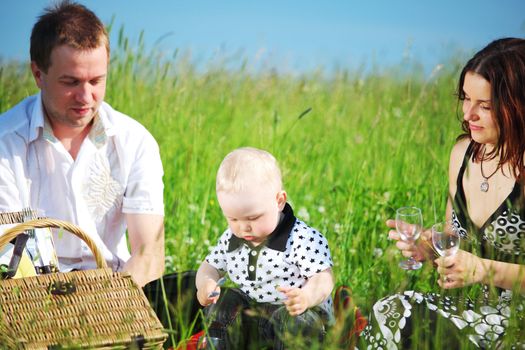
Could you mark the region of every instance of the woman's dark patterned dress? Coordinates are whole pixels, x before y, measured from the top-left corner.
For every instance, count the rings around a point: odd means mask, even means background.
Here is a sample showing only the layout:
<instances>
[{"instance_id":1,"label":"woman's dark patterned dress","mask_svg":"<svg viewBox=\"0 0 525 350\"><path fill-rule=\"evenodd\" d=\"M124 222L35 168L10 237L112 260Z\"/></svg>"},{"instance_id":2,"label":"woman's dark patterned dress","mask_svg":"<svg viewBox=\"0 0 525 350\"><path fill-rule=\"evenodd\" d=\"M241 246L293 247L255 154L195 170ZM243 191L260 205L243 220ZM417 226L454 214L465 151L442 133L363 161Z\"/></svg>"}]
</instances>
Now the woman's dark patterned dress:
<instances>
[{"instance_id":1,"label":"woman's dark patterned dress","mask_svg":"<svg viewBox=\"0 0 525 350\"><path fill-rule=\"evenodd\" d=\"M505 340L505 347L524 348L525 330L512 333L512 341L504 338L511 324L514 331L524 325L525 298L516 292L483 286L478 286L442 291L442 294L410 291L385 297L374 304L370 317L370 322L361 337L367 349L401 349L413 347L438 347L438 343L451 349L464 345L483 348L496 348ZM464 174L473 151L471 142L466 152L457 180L457 192L454 199L452 218L462 237L462 248L484 258L512 263L525 263L525 211L523 185L517 182L509 196L480 228L474 226L466 209L466 200L462 182ZM519 314L511 316L511 310L515 310Z\"/></svg>"}]
</instances>

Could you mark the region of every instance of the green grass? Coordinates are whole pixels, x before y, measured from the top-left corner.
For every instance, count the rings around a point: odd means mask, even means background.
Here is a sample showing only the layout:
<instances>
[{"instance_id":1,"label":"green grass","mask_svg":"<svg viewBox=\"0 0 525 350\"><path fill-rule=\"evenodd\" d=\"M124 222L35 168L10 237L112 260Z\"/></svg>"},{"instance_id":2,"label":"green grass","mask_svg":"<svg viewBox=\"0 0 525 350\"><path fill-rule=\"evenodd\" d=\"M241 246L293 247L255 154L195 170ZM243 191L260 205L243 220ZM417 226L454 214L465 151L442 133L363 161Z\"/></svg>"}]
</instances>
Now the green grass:
<instances>
[{"instance_id":1,"label":"green grass","mask_svg":"<svg viewBox=\"0 0 525 350\"><path fill-rule=\"evenodd\" d=\"M351 286L358 306L366 315L376 299L405 289L439 290L431 265L415 273L402 271L397 264L402 258L387 237L386 218L392 218L397 207L408 205L422 207L426 227L443 219L447 193L447 173L449 152L460 129L456 111L457 103L454 95L461 59L450 58L439 71L432 75L425 75L417 64L405 61L394 67L374 67L366 74L342 70L329 75L320 70L295 75L264 70L253 72L246 64L234 69L212 64L198 71L182 53L167 58L157 51L145 52L141 43L134 48L121 36L118 49L113 51L106 100L115 108L135 118L148 128L158 141L164 166L167 262L167 272L196 269L226 225L216 201L214 190L215 172L222 158L234 148L248 145L265 149L273 153L282 165L285 187L297 215L322 232L329 239L337 283ZM25 63L0 62L0 112L5 111L26 96L37 91ZM302 112L310 108L310 112L299 118Z\"/></svg>"}]
</instances>

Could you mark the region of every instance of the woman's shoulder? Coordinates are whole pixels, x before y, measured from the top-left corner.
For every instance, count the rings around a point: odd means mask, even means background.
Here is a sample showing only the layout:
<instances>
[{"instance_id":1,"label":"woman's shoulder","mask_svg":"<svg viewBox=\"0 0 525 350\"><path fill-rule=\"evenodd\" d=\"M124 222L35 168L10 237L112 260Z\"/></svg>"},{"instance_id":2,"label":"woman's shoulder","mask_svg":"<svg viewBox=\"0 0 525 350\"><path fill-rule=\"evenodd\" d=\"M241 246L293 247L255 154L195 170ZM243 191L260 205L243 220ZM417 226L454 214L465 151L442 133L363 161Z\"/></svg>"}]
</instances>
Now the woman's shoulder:
<instances>
[{"instance_id":1,"label":"woman's shoulder","mask_svg":"<svg viewBox=\"0 0 525 350\"><path fill-rule=\"evenodd\" d=\"M450 156L450 167L453 168L460 167L462 163L468 148L471 143L471 139L468 137L463 137L456 142L452 148Z\"/></svg>"},{"instance_id":2,"label":"woman's shoulder","mask_svg":"<svg viewBox=\"0 0 525 350\"><path fill-rule=\"evenodd\" d=\"M469 137L463 137L458 140L457 141L452 148L451 153L451 159L453 158L462 160L471 142L471 138Z\"/></svg>"},{"instance_id":3,"label":"woman's shoulder","mask_svg":"<svg viewBox=\"0 0 525 350\"><path fill-rule=\"evenodd\" d=\"M455 193L455 188L452 188L455 183L454 179L456 179L459 173L459 171L463 163L464 158L471 141L470 137L466 137L459 139L456 143L452 148L450 156L449 169L449 178L451 187L451 191Z\"/></svg>"}]
</instances>

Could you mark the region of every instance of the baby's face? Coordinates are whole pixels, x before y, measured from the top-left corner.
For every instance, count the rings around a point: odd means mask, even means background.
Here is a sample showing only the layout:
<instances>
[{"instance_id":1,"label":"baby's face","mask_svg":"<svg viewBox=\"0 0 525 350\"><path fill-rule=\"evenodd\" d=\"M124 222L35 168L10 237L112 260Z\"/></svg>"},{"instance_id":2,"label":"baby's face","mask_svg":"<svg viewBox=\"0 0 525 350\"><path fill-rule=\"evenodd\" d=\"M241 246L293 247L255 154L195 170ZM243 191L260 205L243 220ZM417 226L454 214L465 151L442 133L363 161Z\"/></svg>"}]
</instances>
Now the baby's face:
<instances>
[{"instance_id":1,"label":"baby's face","mask_svg":"<svg viewBox=\"0 0 525 350\"><path fill-rule=\"evenodd\" d=\"M272 190L263 186L258 188L252 189L238 193L232 193L220 192L217 194L219 203L223 212L234 235L251 243L256 246L264 242L269 235L274 231L279 221L280 212L283 210L286 200L286 194L282 191Z\"/></svg>"}]
</instances>

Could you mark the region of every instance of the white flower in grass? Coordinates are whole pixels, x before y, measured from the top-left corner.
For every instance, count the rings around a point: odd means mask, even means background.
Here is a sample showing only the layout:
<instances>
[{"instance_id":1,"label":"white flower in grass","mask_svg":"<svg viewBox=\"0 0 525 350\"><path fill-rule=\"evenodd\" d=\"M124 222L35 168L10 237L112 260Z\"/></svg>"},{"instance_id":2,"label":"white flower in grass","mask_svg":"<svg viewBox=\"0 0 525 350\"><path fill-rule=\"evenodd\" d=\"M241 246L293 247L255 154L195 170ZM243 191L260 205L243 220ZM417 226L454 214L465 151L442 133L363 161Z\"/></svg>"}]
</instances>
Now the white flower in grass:
<instances>
[{"instance_id":1,"label":"white flower in grass","mask_svg":"<svg viewBox=\"0 0 525 350\"><path fill-rule=\"evenodd\" d=\"M318 212L322 214L326 212L326 210L324 206L320 206L316 209L318 209Z\"/></svg>"},{"instance_id":2,"label":"white flower in grass","mask_svg":"<svg viewBox=\"0 0 525 350\"><path fill-rule=\"evenodd\" d=\"M310 216L308 210L304 207L300 207L300 208L297 214L300 219L305 221L309 221L310 220Z\"/></svg>"},{"instance_id":3,"label":"white flower in grass","mask_svg":"<svg viewBox=\"0 0 525 350\"><path fill-rule=\"evenodd\" d=\"M189 244L187 245L191 245L194 244L194 240L193 237L187 237L186 239L185 237L184 243Z\"/></svg>"},{"instance_id":4,"label":"white flower in grass","mask_svg":"<svg viewBox=\"0 0 525 350\"><path fill-rule=\"evenodd\" d=\"M190 203L188 206L188 210L192 212L196 212L199 208L198 205L194 204L195 203Z\"/></svg>"},{"instance_id":5,"label":"white flower in grass","mask_svg":"<svg viewBox=\"0 0 525 350\"><path fill-rule=\"evenodd\" d=\"M402 116L402 111L399 107L395 107L392 112L393 112L393 115L397 118L401 118Z\"/></svg>"},{"instance_id":6,"label":"white flower in grass","mask_svg":"<svg viewBox=\"0 0 525 350\"><path fill-rule=\"evenodd\" d=\"M170 255L166 255L168 256L165 256L165 267L168 269L173 269L175 264L174 257Z\"/></svg>"},{"instance_id":7,"label":"white flower in grass","mask_svg":"<svg viewBox=\"0 0 525 350\"><path fill-rule=\"evenodd\" d=\"M383 254L383 250L380 248L374 248L373 253L374 256L377 257L381 257Z\"/></svg>"},{"instance_id":8,"label":"white flower in grass","mask_svg":"<svg viewBox=\"0 0 525 350\"><path fill-rule=\"evenodd\" d=\"M335 223L334 226L334 232L337 233L341 233L342 229L342 225L339 223Z\"/></svg>"}]
</instances>

